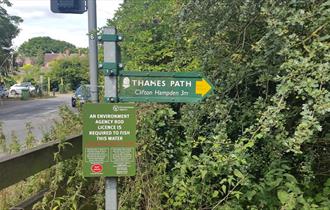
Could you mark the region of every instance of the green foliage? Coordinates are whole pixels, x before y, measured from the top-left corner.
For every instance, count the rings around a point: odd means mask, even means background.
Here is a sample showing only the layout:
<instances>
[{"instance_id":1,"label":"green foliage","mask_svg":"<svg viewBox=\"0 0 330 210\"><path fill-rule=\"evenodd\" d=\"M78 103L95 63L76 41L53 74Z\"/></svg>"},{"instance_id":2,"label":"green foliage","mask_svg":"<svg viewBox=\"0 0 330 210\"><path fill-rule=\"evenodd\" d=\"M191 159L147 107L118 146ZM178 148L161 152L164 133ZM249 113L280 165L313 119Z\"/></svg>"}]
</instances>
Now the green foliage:
<instances>
[{"instance_id":1,"label":"green foliage","mask_svg":"<svg viewBox=\"0 0 330 210\"><path fill-rule=\"evenodd\" d=\"M131 70L185 71L200 70L212 81L216 88L216 93L202 104L156 108L152 108L140 123L138 156L140 165L137 176L132 180L122 180L123 188L122 194L133 197L122 196L122 209L328 209L329 200L327 182L330 175L329 170L330 90L330 56L329 34L330 30L330 0L314 1L248 1L216 0L198 1L194 0L176 1L138 1L128 0L108 24L118 26L118 31L124 35L125 41L121 43L126 69ZM149 188L156 193L150 195ZM156 180L162 184L155 184Z\"/></svg>"},{"instance_id":2,"label":"green foliage","mask_svg":"<svg viewBox=\"0 0 330 210\"><path fill-rule=\"evenodd\" d=\"M31 123L32 122L28 122L28 124L27 122L25 126L26 128L26 136L25 140L26 148L29 149L35 146L36 144L36 140L32 131L33 127Z\"/></svg>"},{"instance_id":3,"label":"green foliage","mask_svg":"<svg viewBox=\"0 0 330 210\"><path fill-rule=\"evenodd\" d=\"M45 74L41 71L41 70L40 66L27 64L26 65L22 65L24 66L20 69L25 73L23 75L17 76L17 80L24 82L30 82L34 85L36 85L40 80L40 76Z\"/></svg>"},{"instance_id":4,"label":"green foliage","mask_svg":"<svg viewBox=\"0 0 330 210\"><path fill-rule=\"evenodd\" d=\"M45 170L21 182L0 191L0 209L8 209L25 199L30 197L41 190L46 188L50 189L42 202L39 203L33 208L38 209L53 209L57 208L62 209L78 209L75 205L83 206L87 209L93 208L97 205L101 207L99 194L103 192L103 180L87 180L82 177L81 170L81 155L75 158L64 162L61 162L61 158L58 153L53 157L60 163L55 166ZM80 134L82 125L80 114L74 112L69 108L64 106L60 108L60 118L55 124L51 131L44 136L43 143L51 141L67 139L68 136L76 135ZM31 124L27 123L26 128L28 132L26 142L28 148L32 147L37 145L31 131L32 129ZM17 152L21 149L14 131L12 135L13 142L10 147L11 152ZM72 146L64 143L59 146L60 151L64 146L68 147ZM82 197L83 193L87 198Z\"/></svg>"},{"instance_id":5,"label":"green foliage","mask_svg":"<svg viewBox=\"0 0 330 210\"><path fill-rule=\"evenodd\" d=\"M137 176L119 179L120 193L120 209L299 209L329 209L330 203L329 145L330 133L330 47L329 43L330 21L330 0L268 1L211 0L157 1L149 0L141 1L127 0L109 24L116 25L125 38L121 45L127 70L182 71L200 70L212 81L216 89L215 94L200 104L153 105L155 104L139 105L138 122ZM72 160L58 163L51 185L51 191L35 209L75 209L89 206L85 203L97 202L98 208L102 208L104 179L87 181L81 175L81 157ZM61 108L62 121L45 141L56 138L65 139L67 135L81 132L81 116L73 113L67 108ZM57 73L70 68L70 61L62 61L54 64ZM65 76L64 72L53 77L59 78ZM55 158L59 162L62 158L56 153ZM70 77L75 78L76 74L70 73Z\"/></svg>"},{"instance_id":6,"label":"green foliage","mask_svg":"<svg viewBox=\"0 0 330 210\"><path fill-rule=\"evenodd\" d=\"M175 136L180 129L175 118L175 112L166 106L145 105L141 105L138 115L138 119L137 136L138 140L137 169L137 176L130 178L124 178L120 180L120 193L119 191L120 198L119 205L121 209L162 209L161 203L163 199L165 199L164 191L165 183L167 182L166 177L167 170L173 166L176 157L176 148L177 144L175 140L179 140L179 136ZM173 127L177 127L171 131L168 129Z\"/></svg>"},{"instance_id":7,"label":"green foliage","mask_svg":"<svg viewBox=\"0 0 330 210\"><path fill-rule=\"evenodd\" d=\"M16 153L20 151L21 150L21 146L18 141L18 138L15 132L16 131L12 131L11 136L11 142L9 146L9 152L12 153Z\"/></svg>"},{"instance_id":8,"label":"green foliage","mask_svg":"<svg viewBox=\"0 0 330 210\"><path fill-rule=\"evenodd\" d=\"M104 203L103 195L104 189L104 179L84 179L82 172L82 157L79 155L70 160L62 161L60 153L54 154L54 158L57 163L55 167L55 171L49 183L49 189L42 201L36 204L33 209L104 209L103 203ZM60 108L60 120L55 122L54 129L45 137L44 142L55 140L65 140L69 136L81 134L82 124L81 113L74 112L69 108L65 106ZM63 142L59 146L59 151L66 147L71 147L72 145Z\"/></svg>"},{"instance_id":9,"label":"green foliage","mask_svg":"<svg viewBox=\"0 0 330 210\"><path fill-rule=\"evenodd\" d=\"M123 56L123 60L128 70L159 70L157 71L167 70L166 66L174 60L174 53L173 48L175 44L175 40L173 36L174 32L174 28L171 28L169 24L173 22L177 11L173 5L176 2L172 0L161 0L159 1L127 1L117 13L113 21L109 21L108 25L115 25L118 29L119 33L123 34L125 41L121 43Z\"/></svg>"},{"instance_id":10,"label":"green foliage","mask_svg":"<svg viewBox=\"0 0 330 210\"><path fill-rule=\"evenodd\" d=\"M9 49L12 45L12 40L18 35L19 31L18 24L23 21L20 17L16 16L12 16L8 14L6 10L3 6L11 6L11 3L7 0L4 1L0 1L0 79L2 75L3 76L7 77L8 76L9 66L11 65L10 60L11 62L11 50Z\"/></svg>"},{"instance_id":11,"label":"green foliage","mask_svg":"<svg viewBox=\"0 0 330 210\"><path fill-rule=\"evenodd\" d=\"M8 77L4 77L3 82L4 80L4 83L6 86L8 88L13 85L16 84L16 80L11 76L6 76Z\"/></svg>"},{"instance_id":12,"label":"green foliage","mask_svg":"<svg viewBox=\"0 0 330 210\"><path fill-rule=\"evenodd\" d=\"M71 51L69 52L75 52L77 48L73 45L67 42L58 40L55 40L49 37L34 37L25 42L19 47L18 52L21 55L28 57L38 57L42 56L46 53L64 53L66 49Z\"/></svg>"},{"instance_id":13,"label":"green foliage","mask_svg":"<svg viewBox=\"0 0 330 210\"><path fill-rule=\"evenodd\" d=\"M88 58L85 56L71 56L69 57L53 61L50 65L51 67L51 71L45 76L49 76L51 78L52 86L53 87L58 87L61 83L61 79L63 79L63 83L67 86L66 89L75 89L82 83L88 83L88 77L89 73L88 66Z\"/></svg>"}]
</instances>

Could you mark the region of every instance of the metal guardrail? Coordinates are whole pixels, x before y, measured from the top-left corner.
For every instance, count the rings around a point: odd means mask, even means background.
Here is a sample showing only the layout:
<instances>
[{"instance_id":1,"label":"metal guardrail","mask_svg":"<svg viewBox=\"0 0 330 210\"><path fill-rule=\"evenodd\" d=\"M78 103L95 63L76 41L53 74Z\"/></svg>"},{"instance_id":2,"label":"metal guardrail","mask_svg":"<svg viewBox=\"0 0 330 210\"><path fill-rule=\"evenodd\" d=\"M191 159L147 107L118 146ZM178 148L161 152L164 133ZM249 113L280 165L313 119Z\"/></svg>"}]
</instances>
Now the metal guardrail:
<instances>
[{"instance_id":1,"label":"metal guardrail","mask_svg":"<svg viewBox=\"0 0 330 210\"><path fill-rule=\"evenodd\" d=\"M36 147L31 149L20 152L15 154L0 158L0 190L12 185L39 172L48 168L56 164L54 157L54 153L59 152L59 148L60 140L55 142L50 142ZM72 145L65 145L65 147L61 149L60 154L62 160L69 159L73 157L74 155L81 154L82 150L82 136L80 135L68 139L63 141Z\"/></svg>"}]
</instances>

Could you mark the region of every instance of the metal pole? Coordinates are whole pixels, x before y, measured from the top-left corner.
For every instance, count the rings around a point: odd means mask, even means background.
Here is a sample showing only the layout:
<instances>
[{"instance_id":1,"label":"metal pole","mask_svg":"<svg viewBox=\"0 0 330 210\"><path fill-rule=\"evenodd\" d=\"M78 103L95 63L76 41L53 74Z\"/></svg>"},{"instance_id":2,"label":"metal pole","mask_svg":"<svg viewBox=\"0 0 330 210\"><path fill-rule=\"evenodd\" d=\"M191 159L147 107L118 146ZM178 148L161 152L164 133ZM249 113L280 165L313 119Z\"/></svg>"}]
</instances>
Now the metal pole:
<instances>
[{"instance_id":1,"label":"metal pole","mask_svg":"<svg viewBox=\"0 0 330 210\"><path fill-rule=\"evenodd\" d=\"M50 97L50 77L48 77L48 81L47 86L48 94Z\"/></svg>"},{"instance_id":2,"label":"metal pole","mask_svg":"<svg viewBox=\"0 0 330 210\"><path fill-rule=\"evenodd\" d=\"M96 0L87 0L88 14L89 41L89 54L90 76L91 94L92 98L92 102L96 103L98 102L97 85L97 54L97 33L96 16ZM118 210L117 197L117 179L114 177L106 177L105 196L105 210ZM104 45L105 50L104 55L104 62L115 62L118 60L117 55L116 43L114 41L113 43L105 42ZM117 98L116 80L116 76L105 77L105 97L113 98ZM117 30L113 29L104 29L104 33L110 33L115 34ZM110 100L111 102L115 102L114 100Z\"/></svg>"},{"instance_id":3,"label":"metal pole","mask_svg":"<svg viewBox=\"0 0 330 210\"><path fill-rule=\"evenodd\" d=\"M93 103L97 103L98 101L98 92L97 88L98 78L98 60L97 39L97 25L96 4L96 0L87 0L88 16L88 23L89 45L89 63L90 81L91 99Z\"/></svg>"},{"instance_id":4,"label":"metal pole","mask_svg":"<svg viewBox=\"0 0 330 210\"><path fill-rule=\"evenodd\" d=\"M117 179L114 177L106 177L105 196L105 210L116 210L118 209L117 198Z\"/></svg>"},{"instance_id":5,"label":"metal pole","mask_svg":"<svg viewBox=\"0 0 330 210\"><path fill-rule=\"evenodd\" d=\"M105 196L105 209L108 210L117 210L118 208L117 191L117 178L115 177L106 177ZM117 83L116 74L116 70L115 73L109 76L105 76L104 80L105 86L105 90L104 95L107 102L117 102ZM120 57L118 51L118 47L116 42L104 42L104 62L107 63L114 63L118 64L120 61ZM115 35L117 33L115 28L104 28L103 30L103 34L111 34Z\"/></svg>"}]
</instances>

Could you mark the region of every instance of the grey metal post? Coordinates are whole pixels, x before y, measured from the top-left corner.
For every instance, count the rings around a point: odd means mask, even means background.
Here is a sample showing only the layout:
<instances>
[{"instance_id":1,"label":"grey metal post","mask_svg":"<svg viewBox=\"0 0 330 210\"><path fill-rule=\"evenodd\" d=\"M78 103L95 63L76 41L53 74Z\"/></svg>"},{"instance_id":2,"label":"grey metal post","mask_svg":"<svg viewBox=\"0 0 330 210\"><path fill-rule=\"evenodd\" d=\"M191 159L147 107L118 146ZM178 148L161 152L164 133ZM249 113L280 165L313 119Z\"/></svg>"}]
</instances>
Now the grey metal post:
<instances>
[{"instance_id":1,"label":"grey metal post","mask_svg":"<svg viewBox=\"0 0 330 210\"><path fill-rule=\"evenodd\" d=\"M108 210L117 210L118 208L117 189L117 178L115 177L106 177L105 196L105 209ZM117 102L117 84L116 75L112 75L108 76L105 76L104 80L105 86L105 90L104 95L106 99L109 99L108 102ZM116 42L104 42L104 62L107 63L119 63L120 56L119 56ZM117 33L115 28L104 28L103 30L103 34L115 34Z\"/></svg>"},{"instance_id":2,"label":"grey metal post","mask_svg":"<svg viewBox=\"0 0 330 210\"><path fill-rule=\"evenodd\" d=\"M91 99L93 103L97 103L98 101L98 92L97 88L98 78L98 63L97 36L97 25L96 4L96 0L87 0L88 16L88 23L89 45L89 65L90 81Z\"/></svg>"}]
</instances>

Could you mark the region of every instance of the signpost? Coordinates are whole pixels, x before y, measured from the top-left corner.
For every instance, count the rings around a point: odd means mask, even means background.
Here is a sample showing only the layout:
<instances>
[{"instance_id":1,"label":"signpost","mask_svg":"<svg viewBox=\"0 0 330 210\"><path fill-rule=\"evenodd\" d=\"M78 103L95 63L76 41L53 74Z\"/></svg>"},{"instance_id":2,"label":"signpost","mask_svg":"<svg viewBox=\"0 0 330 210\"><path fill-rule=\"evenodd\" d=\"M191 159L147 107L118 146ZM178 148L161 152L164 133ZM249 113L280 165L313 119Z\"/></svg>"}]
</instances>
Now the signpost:
<instances>
[{"instance_id":1,"label":"signpost","mask_svg":"<svg viewBox=\"0 0 330 210\"><path fill-rule=\"evenodd\" d=\"M199 102L208 95L209 95L212 89L211 83L206 79L201 76L201 74L192 72L153 72L133 72L121 71L119 74L119 88L118 93L119 101L132 102L191 102Z\"/></svg>"},{"instance_id":2,"label":"signpost","mask_svg":"<svg viewBox=\"0 0 330 210\"><path fill-rule=\"evenodd\" d=\"M97 54L96 0L51 0L51 10L56 13L75 13L80 14L88 10L90 80L92 101L95 104L84 104L83 109L83 174L87 177L96 177L100 176L105 177L105 210L118 210L117 187L117 177L124 176L134 176L136 169L135 155L136 145L136 122L135 107L131 104L123 104L115 102L166 102L187 103L200 102L211 93L213 87L211 83L199 73L193 72L186 73L180 72L138 72L120 71L120 50L117 42L122 40L122 37L118 36L115 28L104 28L102 39L104 47L104 61L103 65L105 90L104 95L106 104L98 104L97 79Z\"/></svg>"},{"instance_id":3,"label":"signpost","mask_svg":"<svg viewBox=\"0 0 330 210\"><path fill-rule=\"evenodd\" d=\"M117 177L122 176L134 176L136 168L135 157L136 142L135 131L136 122L135 109L132 104L123 104L115 102L164 102L189 103L200 102L210 94L213 88L212 84L199 73L193 72L137 72L121 71L120 56L120 50L117 42L123 39L116 34L116 28L105 28L101 37L104 47L104 59L103 68L105 88L104 97L104 101L109 104L91 105L85 103L84 108L83 160L84 160L83 169L84 176L94 177L99 176L106 177L105 190L105 210L118 210L117 185Z\"/></svg>"},{"instance_id":4,"label":"signpost","mask_svg":"<svg viewBox=\"0 0 330 210\"><path fill-rule=\"evenodd\" d=\"M83 173L85 177L93 177L98 176L107 177L134 176L136 169L135 155L136 141L136 122L135 107L131 104L85 104L83 108Z\"/></svg>"}]
</instances>

